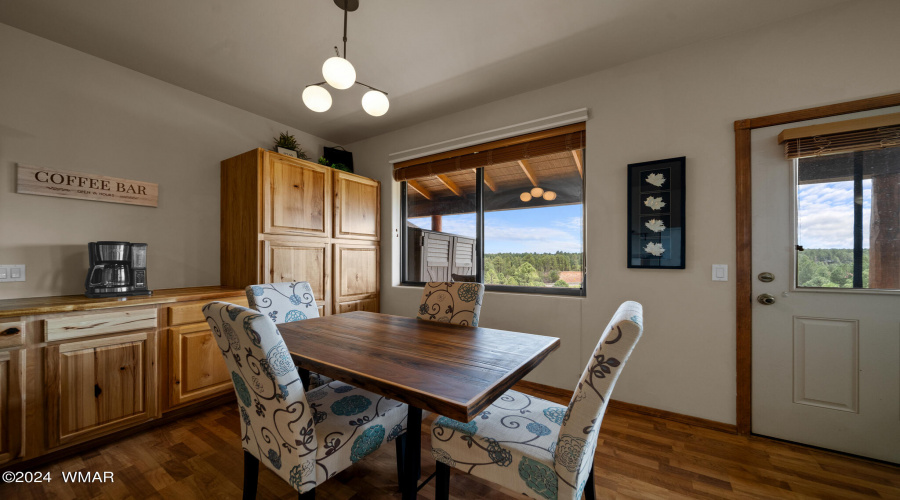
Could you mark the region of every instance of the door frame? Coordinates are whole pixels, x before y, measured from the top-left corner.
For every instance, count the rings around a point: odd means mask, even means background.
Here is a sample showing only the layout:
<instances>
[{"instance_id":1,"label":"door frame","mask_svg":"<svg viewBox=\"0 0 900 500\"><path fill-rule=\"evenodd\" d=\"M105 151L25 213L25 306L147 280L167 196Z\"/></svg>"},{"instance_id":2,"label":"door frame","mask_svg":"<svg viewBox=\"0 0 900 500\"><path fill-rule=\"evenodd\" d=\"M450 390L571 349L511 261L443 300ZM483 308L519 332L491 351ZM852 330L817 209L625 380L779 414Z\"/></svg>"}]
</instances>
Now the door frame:
<instances>
[{"instance_id":1,"label":"door frame","mask_svg":"<svg viewBox=\"0 0 900 500\"><path fill-rule=\"evenodd\" d=\"M734 121L735 141L736 236L736 383L736 425L738 433L744 435L751 433L752 331L752 276L751 245L752 241L751 186L751 130L756 129L827 117L878 109L900 105L900 92L875 97Z\"/></svg>"}]
</instances>

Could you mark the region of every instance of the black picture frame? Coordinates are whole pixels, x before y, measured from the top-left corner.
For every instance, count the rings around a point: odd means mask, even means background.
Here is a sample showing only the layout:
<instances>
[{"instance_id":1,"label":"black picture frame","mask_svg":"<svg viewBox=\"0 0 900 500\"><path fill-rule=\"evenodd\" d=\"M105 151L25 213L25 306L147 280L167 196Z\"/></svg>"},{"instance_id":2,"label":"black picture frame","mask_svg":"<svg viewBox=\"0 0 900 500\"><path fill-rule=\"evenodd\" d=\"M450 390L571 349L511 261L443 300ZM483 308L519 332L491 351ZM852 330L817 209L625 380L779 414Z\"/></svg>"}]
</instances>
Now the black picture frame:
<instances>
[{"instance_id":1,"label":"black picture frame","mask_svg":"<svg viewBox=\"0 0 900 500\"><path fill-rule=\"evenodd\" d=\"M686 157L678 157L633 164L628 164L628 207L627 268L678 269L685 269L685 175Z\"/></svg>"}]
</instances>

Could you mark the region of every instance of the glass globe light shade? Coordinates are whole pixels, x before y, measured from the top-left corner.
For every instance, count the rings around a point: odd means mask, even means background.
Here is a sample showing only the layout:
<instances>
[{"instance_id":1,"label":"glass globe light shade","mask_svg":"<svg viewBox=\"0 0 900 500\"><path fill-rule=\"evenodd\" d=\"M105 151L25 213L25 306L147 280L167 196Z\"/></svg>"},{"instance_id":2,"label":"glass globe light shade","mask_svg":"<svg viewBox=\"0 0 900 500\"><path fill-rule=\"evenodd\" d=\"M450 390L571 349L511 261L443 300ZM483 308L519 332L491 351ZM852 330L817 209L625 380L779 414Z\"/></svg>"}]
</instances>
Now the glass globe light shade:
<instances>
[{"instance_id":1,"label":"glass globe light shade","mask_svg":"<svg viewBox=\"0 0 900 500\"><path fill-rule=\"evenodd\" d=\"M332 103L332 99L329 92L323 87L316 85L312 85L305 88L302 94L302 99L305 105L310 109L316 112L324 112L331 108Z\"/></svg>"},{"instance_id":2,"label":"glass globe light shade","mask_svg":"<svg viewBox=\"0 0 900 500\"><path fill-rule=\"evenodd\" d=\"M373 116L382 116L389 110L389 101L387 97L384 93L374 90L370 90L363 95L362 102L362 106L367 113Z\"/></svg>"},{"instance_id":3,"label":"glass globe light shade","mask_svg":"<svg viewBox=\"0 0 900 500\"><path fill-rule=\"evenodd\" d=\"M543 194L543 199L548 201L552 201L556 199L557 197L557 193L553 191L545 191Z\"/></svg>"},{"instance_id":4,"label":"glass globe light shade","mask_svg":"<svg viewBox=\"0 0 900 500\"><path fill-rule=\"evenodd\" d=\"M533 187L535 188L531 189L530 193L532 197L537 198L541 197L543 195L544 191L542 188L538 187Z\"/></svg>"},{"instance_id":5,"label":"glass globe light shade","mask_svg":"<svg viewBox=\"0 0 900 500\"><path fill-rule=\"evenodd\" d=\"M352 64L347 60L343 58L335 56L327 59L323 65L322 72L325 79L328 84L337 89L346 89L352 86L356 80L356 72Z\"/></svg>"},{"instance_id":6,"label":"glass globe light shade","mask_svg":"<svg viewBox=\"0 0 900 500\"><path fill-rule=\"evenodd\" d=\"M520 196L520 200L524 202L527 202L532 200L532 196L531 194L527 192L523 192Z\"/></svg>"}]
</instances>

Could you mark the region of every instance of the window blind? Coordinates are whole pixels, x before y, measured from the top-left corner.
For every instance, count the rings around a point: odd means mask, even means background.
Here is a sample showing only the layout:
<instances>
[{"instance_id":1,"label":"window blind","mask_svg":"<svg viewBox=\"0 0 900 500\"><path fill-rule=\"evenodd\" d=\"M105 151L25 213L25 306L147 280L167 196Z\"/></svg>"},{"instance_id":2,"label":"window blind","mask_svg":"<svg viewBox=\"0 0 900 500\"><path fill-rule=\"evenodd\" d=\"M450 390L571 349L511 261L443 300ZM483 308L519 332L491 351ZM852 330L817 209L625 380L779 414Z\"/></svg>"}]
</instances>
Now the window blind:
<instances>
[{"instance_id":1,"label":"window blind","mask_svg":"<svg viewBox=\"0 0 900 500\"><path fill-rule=\"evenodd\" d=\"M395 167L393 176L396 181L404 181L464 170L469 170L494 164L504 163L571 150L581 149L585 148L585 123L579 123L483 144L459 149L398 163Z\"/></svg>"},{"instance_id":2,"label":"window blind","mask_svg":"<svg viewBox=\"0 0 900 500\"><path fill-rule=\"evenodd\" d=\"M786 159L792 159L827 155L858 151L867 151L900 146L900 113L886 115L787 129L781 132L778 137L779 144L783 144Z\"/></svg>"}]
</instances>

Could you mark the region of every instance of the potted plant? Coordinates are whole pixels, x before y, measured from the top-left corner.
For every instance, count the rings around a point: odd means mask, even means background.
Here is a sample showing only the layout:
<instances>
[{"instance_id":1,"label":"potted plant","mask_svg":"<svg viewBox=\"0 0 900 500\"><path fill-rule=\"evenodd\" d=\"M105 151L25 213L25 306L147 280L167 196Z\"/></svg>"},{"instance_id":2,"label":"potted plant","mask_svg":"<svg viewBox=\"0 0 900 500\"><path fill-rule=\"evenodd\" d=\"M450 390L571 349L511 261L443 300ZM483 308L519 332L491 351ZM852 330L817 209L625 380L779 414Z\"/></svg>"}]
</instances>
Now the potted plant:
<instances>
[{"instance_id":1,"label":"potted plant","mask_svg":"<svg viewBox=\"0 0 900 500\"><path fill-rule=\"evenodd\" d=\"M287 131L280 134L279 138L273 138L275 142L275 150L279 153L305 160L309 160L308 156L294 136Z\"/></svg>"}]
</instances>

